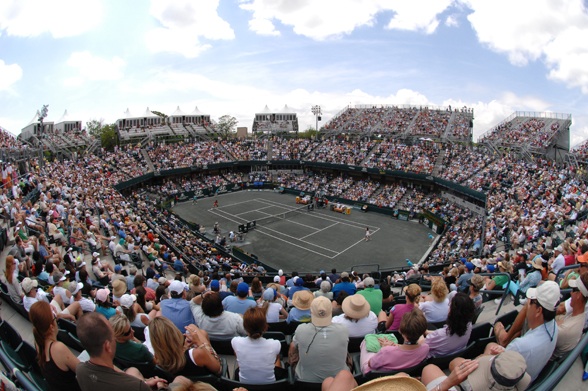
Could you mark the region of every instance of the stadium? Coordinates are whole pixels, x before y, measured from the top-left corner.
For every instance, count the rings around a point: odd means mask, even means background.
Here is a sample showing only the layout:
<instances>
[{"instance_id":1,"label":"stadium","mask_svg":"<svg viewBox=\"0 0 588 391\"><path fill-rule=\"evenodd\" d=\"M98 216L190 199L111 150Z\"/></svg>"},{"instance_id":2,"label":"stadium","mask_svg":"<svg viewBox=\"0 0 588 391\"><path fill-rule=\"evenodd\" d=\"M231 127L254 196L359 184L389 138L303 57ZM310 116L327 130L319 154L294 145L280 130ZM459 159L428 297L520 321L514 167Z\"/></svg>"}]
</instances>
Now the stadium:
<instances>
[{"instance_id":1,"label":"stadium","mask_svg":"<svg viewBox=\"0 0 588 391\"><path fill-rule=\"evenodd\" d=\"M569 271L581 270L588 212L585 170L587 143L570 150L571 114L515 112L473 143L474 111L468 108L373 104L345 107L317 132L299 132L297 115L287 107L274 113L267 109L255 114L251 134L224 132L221 125L197 108L188 115L178 108L170 117L148 111L135 117L128 111L99 138L82 128L82 122L65 115L56 123L45 121L46 113L38 112L17 138L3 129L1 135L3 171L3 254L11 253L16 237L45 237L53 250L42 261L21 264L19 278L30 276L47 288L40 275L46 260L75 274L83 261L94 261L93 253L127 273L133 266L146 276L156 272L165 278L190 282L193 276L209 283L228 274L252 284L254 278L265 284L275 281L274 277L299 275L310 287L323 271L350 272L361 290L361 280L371 276L378 285L387 285L398 304L405 300L404 290L411 282L430 292L432 275L446 278L472 264L481 275L504 274L511 279L501 290L482 290L484 306L477 314L471 344L454 355L425 360L448 372L450 357L476 357L498 335L491 325L499 319L508 327L522 308L510 298L509 284L519 281L518 272L500 265L522 265L538 256L543 258L546 271L563 250L571 263L554 271L554 279L567 281ZM581 374L581 353L587 341L585 325L581 339L563 355L549 361L528 389L553 390L567 373ZM43 380L26 356L24 345L5 340L0 361L23 389L43 389ZM20 322L24 340L29 316L3 280L3 320L9 305L14 307L9 323ZM74 330L62 323L57 338L79 354L83 349ZM104 281L101 270L92 268L88 290L106 285L114 290L114 266ZM226 373L196 378L222 390L239 383ZM225 343L210 341L225 365L234 366L234 352ZM291 378L271 385L314 389L318 384ZM377 376L353 372L357 384L395 372L385 370ZM420 378L425 362L404 370ZM71 248L78 257L72 264L60 263ZM566 284L561 290L561 302L574 293ZM358 346L353 349L350 341L349 352L358 356ZM120 251L115 245L120 241L128 246ZM145 378L155 373L145 367ZM288 337L295 331L282 329Z\"/></svg>"}]
</instances>

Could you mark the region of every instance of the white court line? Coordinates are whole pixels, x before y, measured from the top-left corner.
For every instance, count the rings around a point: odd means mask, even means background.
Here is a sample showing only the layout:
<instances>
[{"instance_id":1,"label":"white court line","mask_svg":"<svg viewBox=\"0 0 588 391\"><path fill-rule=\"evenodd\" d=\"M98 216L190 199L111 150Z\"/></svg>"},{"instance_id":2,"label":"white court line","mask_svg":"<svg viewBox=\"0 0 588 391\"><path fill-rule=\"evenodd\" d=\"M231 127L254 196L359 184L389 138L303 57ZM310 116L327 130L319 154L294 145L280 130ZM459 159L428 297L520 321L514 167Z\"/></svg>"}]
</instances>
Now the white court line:
<instances>
[{"instance_id":1,"label":"white court line","mask_svg":"<svg viewBox=\"0 0 588 391\"><path fill-rule=\"evenodd\" d=\"M329 256L317 251L315 251L309 248L297 244L281 238L262 231L258 228L255 229L257 229L259 233L273 238L284 242L294 246L313 253L324 257L330 259L334 259L335 256ZM330 252L331 250L326 249Z\"/></svg>"},{"instance_id":2,"label":"white court line","mask_svg":"<svg viewBox=\"0 0 588 391\"><path fill-rule=\"evenodd\" d=\"M350 246L339 252L336 256L340 255L347 251L353 247L366 240L363 238L358 241ZM379 228L373 231L375 232L372 233L372 237L378 230L379 232Z\"/></svg>"},{"instance_id":3,"label":"white court line","mask_svg":"<svg viewBox=\"0 0 588 391\"><path fill-rule=\"evenodd\" d=\"M277 230L272 229L268 227L263 227L257 226L256 231L262 234L324 257L329 259L333 259L362 242L363 238L340 252L302 240L319 232L325 230L338 224L346 225L354 228L365 229L364 225L347 221L339 218L330 216L328 217L317 214L310 214L310 216L335 223L322 229L302 224L291 220L287 220L288 222L301 225L318 231L300 238L297 238ZM209 212L237 224L242 224L248 220L235 215L230 215L245 221L238 221L226 216L229 212L223 211L219 208L210 208ZM336 253L333 257L295 243L263 231L267 230L275 232L292 240L304 243L309 246L315 247L326 251L330 253ZM292 208L284 204L277 203L269 200L256 198L253 201L264 203L267 207L276 206L291 211L299 208ZM369 226L374 228L372 235L379 231L379 227ZM238 205L246 202L232 204L226 206ZM265 212L260 212L266 214Z\"/></svg>"},{"instance_id":4,"label":"white court line","mask_svg":"<svg viewBox=\"0 0 588 391\"><path fill-rule=\"evenodd\" d=\"M269 216L271 216L271 214L263 211L263 209L274 207L274 205L268 205L264 207L243 212L238 214L233 214L238 217L244 214L250 213L253 212L259 212Z\"/></svg>"},{"instance_id":5,"label":"white court line","mask_svg":"<svg viewBox=\"0 0 588 391\"><path fill-rule=\"evenodd\" d=\"M341 224L347 225L354 228L365 229L365 225L354 222L350 222L344 219L332 216L325 216L319 213L315 214L313 213L310 215L315 218L324 220L332 222L338 222ZM276 204L276 206L281 206L285 208L289 208L283 204L278 203L270 200L266 200L267 202ZM379 227L369 226L374 228L379 229ZM294 210L297 208L293 208L289 210ZM255 199L258 200L260 199Z\"/></svg>"},{"instance_id":6,"label":"white court line","mask_svg":"<svg viewBox=\"0 0 588 391\"><path fill-rule=\"evenodd\" d=\"M263 229L275 232L279 234L300 242L305 243L311 246L319 248L330 252L337 253L337 251L336 250L332 250L328 248L305 241L290 235L286 234L281 231L270 228L266 226L262 226L260 227L256 227L256 229L262 228Z\"/></svg>"},{"instance_id":7,"label":"white court line","mask_svg":"<svg viewBox=\"0 0 588 391\"><path fill-rule=\"evenodd\" d=\"M319 229L315 232L309 234L299 239L304 239L308 237L316 234L317 233L330 228L340 223L336 222L335 223L322 229Z\"/></svg>"}]
</instances>

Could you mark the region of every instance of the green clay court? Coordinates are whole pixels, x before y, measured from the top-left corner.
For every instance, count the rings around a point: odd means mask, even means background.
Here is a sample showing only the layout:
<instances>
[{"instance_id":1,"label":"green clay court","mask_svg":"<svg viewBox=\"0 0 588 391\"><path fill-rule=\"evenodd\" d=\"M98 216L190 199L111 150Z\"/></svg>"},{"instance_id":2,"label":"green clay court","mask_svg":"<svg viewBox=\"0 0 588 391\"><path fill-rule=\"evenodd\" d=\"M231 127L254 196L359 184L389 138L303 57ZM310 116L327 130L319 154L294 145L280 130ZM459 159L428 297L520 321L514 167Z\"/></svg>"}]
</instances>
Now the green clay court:
<instances>
[{"instance_id":1,"label":"green clay court","mask_svg":"<svg viewBox=\"0 0 588 391\"><path fill-rule=\"evenodd\" d=\"M293 270L316 273L323 269L349 270L353 265L368 264L379 264L381 269L386 269L406 266L406 258L416 263L424 254L432 242L428 235L432 232L428 227L413 221L400 221L386 215L353 209L349 215L331 211L329 207L310 211L295 202L295 195L253 190L224 194L219 196L200 199L195 205L190 200L176 205L172 210L186 220L203 225L207 236L213 238L213 225L218 221L222 237L226 235L228 245L235 246L257 256L260 261L275 268L289 272ZM256 227L244 234L243 241L229 242L229 230L237 233L239 225L257 221ZM365 241L366 226L371 230L371 241ZM215 198L219 204L218 208L213 208ZM375 266L361 270L376 270Z\"/></svg>"}]
</instances>

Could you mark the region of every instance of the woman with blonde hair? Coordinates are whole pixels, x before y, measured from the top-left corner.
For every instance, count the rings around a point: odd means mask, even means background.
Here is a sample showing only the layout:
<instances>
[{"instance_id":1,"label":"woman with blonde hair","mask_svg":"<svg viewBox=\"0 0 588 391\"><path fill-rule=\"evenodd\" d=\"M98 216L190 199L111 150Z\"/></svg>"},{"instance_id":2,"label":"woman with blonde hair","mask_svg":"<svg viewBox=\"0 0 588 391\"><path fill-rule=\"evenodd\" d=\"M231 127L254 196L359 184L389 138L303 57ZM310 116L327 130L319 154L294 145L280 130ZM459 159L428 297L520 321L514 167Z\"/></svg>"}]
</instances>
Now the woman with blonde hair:
<instances>
[{"instance_id":1,"label":"woman with blonde hair","mask_svg":"<svg viewBox=\"0 0 588 391\"><path fill-rule=\"evenodd\" d=\"M48 384L51 391L66 390L70 391L80 390L76 377L76 367L79 363L77 357L73 355L67 346L57 340L58 327L55 314L50 304L44 301L37 301L31 307L29 313L29 318L33 326L33 332L39 365L42 373Z\"/></svg>"},{"instance_id":2,"label":"woman with blonde hair","mask_svg":"<svg viewBox=\"0 0 588 391\"><path fill-rule=\"evenodd\" d=\"M206 375L211 373L218 374L221 370L221 364L220 359L212 347L207 333L192 324L186 327L185 340L184 336L170 320L164 317L157 317L150 322L148 328L148 332L156 363L164 369L174 375L193 376L197 376Z\"/></svg>"},{"instance_id":3,"label":"woman with blonde hair","mask_svg":"<svg viewBox=\"0 0 588 391\"><path fill-rule=\"evenodd\" d=\"M412 311L415 307L418 308L418 304L421 296L422 288L417 284L410 284L405 290L406 304L398 304L393 307L386 318L385 313L383 319L381 313L379 319L380 322L385 321L387 330L399 330L401 320L404 314Z\"/></svg>"},{"instance_id":4,"label":"woman with blonde hair","mask_svg":"<svg viewBox=\"0 0 588 391\"><path fill-rule=\"evenodd\" d=\"M428 296L424 296L423 301L419 304L419 308L423 311L428 323L434 323L443 322L447 320L449 310L448 289L445 283L441 277L436 277L432 279L431 291Z\"/></svg>"},{"instance_id":5,"label":"woman with blonde hair","mask_svg":"<svg viewBox=\"0 0 588 391\"><path fill-rule=\"evenodd\" d=\"M135 362L153 362L153 355L149 352L148 348L139 341L134 335L134 331L128 318L122 314L116 314L109 319L113 329L116 342L116 350L115 357L123 360Z\"/></svg>"}]
</instances>

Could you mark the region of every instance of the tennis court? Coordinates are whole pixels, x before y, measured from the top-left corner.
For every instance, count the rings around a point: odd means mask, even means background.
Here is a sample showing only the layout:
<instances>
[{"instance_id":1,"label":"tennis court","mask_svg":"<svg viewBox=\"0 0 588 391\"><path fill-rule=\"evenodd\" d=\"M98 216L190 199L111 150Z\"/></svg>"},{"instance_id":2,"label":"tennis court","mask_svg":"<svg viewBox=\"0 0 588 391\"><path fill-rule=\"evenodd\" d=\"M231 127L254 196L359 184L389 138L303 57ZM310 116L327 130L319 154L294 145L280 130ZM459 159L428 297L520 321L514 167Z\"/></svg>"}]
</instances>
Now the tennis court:
<instances>
[{"instance_id":1,"label":"tennis court","mask_svg":"<svg viewBox=\"0 0 588 391\"><path fill-rule=\"evenodd\" d=\"M406 265L406 258L417 261L421 258L430 243L428 228L415 222L398 221L390 217L375 213L364 213L358 210L353 210L350 215L333 212L329 208L310 211L304 206L296 204L294 195L276 193L269 191L244 191L217 196L219 207L213 207L215 198L200 199L196 205L189 201L174 206L174 211L185 219L205 226L207 235L211 238L213 223L218 222L223 236L228 236L230 230L237 232L239 224L256 221L256 227L245 234L242 242L229 243L257 256L266 264L289 271L293 270L315 272L335 268L342 270L358 264L379 264L383 268ZM371 241L365 241L366 226L371 230Z\"/></svg>"}]
</instances>

